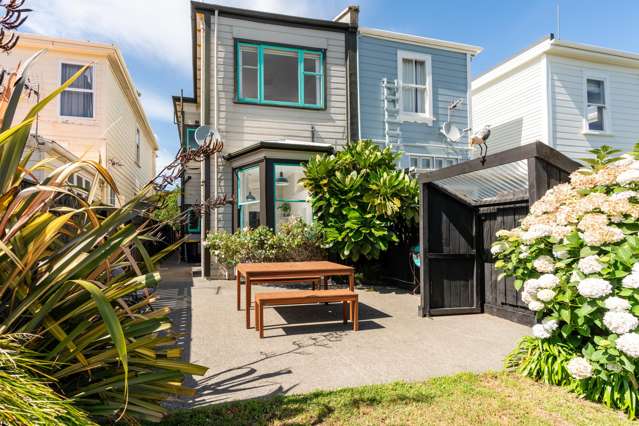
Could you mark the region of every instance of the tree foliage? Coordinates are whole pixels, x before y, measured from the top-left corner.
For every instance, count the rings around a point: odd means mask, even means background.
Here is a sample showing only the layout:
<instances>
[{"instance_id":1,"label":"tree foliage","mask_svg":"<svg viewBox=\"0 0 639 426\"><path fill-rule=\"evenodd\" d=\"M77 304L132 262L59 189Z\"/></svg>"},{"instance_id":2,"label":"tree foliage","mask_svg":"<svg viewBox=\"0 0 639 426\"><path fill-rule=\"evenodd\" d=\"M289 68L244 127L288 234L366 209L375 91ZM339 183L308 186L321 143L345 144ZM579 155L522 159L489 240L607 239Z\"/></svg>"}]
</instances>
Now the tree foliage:
<instances>
[{"instance_id":1,"label":"tree foliage","mask_svg":"<svg viewBox=\"0 0 639 426\"><path fill-rule=\"evenodd\" d=\"M305 167L305 176L301 181L310 193L313 213L323 237L324 244L345 259L357 261L362 257L369 259L376 259L392 245L409 234L418 217L418 186L415 180L396 167L400 154L393 153L390 148L381 149L370 140L349 143L344 150L332 155L319 155L309 160Z\"/></svg>"}]
</instances>

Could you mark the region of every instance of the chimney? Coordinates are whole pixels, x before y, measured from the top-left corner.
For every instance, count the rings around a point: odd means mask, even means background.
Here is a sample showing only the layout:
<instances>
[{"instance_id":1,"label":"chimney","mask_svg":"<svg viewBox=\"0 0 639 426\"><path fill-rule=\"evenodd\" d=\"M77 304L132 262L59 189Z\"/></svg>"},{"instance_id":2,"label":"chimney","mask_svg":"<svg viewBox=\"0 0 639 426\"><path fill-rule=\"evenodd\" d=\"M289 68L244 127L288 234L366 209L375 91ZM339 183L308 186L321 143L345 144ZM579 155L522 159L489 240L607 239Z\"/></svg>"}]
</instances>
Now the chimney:
<instances>
[{"instance_id":1,"label":"chimney","mask_svg":"<svg viewBox=\"0 0 639 426\"><path fill-rule=\"evenodd\" d=\"M340 22L349 24L352 27L357 27L358 25L359 5L350 5L338 14L333 20L335 22Z\"/></svg>"}]
</instances>

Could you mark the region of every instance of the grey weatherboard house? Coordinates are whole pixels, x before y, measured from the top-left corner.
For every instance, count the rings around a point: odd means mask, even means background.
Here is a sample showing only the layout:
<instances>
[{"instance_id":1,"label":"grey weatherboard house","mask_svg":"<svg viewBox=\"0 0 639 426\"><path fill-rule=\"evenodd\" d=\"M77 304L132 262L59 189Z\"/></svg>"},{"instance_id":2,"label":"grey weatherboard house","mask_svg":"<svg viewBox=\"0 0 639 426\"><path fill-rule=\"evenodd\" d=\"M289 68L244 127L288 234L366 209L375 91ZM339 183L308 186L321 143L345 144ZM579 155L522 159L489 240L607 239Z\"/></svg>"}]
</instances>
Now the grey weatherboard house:
<instances>
[{"instance_id":1,"label":"grey weatherboard house","mask_svg":"<svg viewBox=\"0 0 639 426\"><path fill-rule=\"evenodd\" d=\"M332 21L287 16L196 2L191 2L194 97L174 96L173 101L181 146L194 145L194 129L204 124L217 129L224 143L223 153L200 164L190 164L182 177L181 202L183 210L199 204L202 192L207 200L224 193L232 201L229 205L206 214L201 221L193 212L184 229L191 244L185 244L183 255L192 260L201 258L204 276L220 276L223 271L212 265L206 250L201 250L201 242L208 231L223 230L230 232L249 226L267 225L277 230L280 224L295 216L311 222L312 214L306 191L298 182L304 162L317 153L332 152L358 136L350 116L351 111L356 112L355 100L357 7L349 7ZM204 171L204 180L200 175L201 167Z\"/></svg>"}]
</instances>

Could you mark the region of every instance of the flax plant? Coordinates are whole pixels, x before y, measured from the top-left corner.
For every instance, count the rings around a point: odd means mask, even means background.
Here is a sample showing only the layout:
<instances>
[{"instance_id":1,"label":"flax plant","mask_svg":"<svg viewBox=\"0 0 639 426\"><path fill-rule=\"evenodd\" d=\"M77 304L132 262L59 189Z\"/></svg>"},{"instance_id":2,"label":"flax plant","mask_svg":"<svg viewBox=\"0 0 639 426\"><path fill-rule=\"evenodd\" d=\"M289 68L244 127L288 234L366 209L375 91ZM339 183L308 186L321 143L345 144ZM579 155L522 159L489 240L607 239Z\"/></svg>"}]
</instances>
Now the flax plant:
<instances>
[{"instance_id":1,"label":"flax plant","mask_svg":"<svg viewBox=\"0 0 639 426\"><path fill-rule=\"evenodd\" d=\"M116 185L106 169L97 162L82 160L53 169L41 182L34 177L34 170L50 167L45 161L27 169L28 153L23 153L35 115L85 71L85 66L63 85L32 108L23 121L0 134L0 339L16 333L34 336L21 344L23 351L15 365L24 372L22 360L36 357L40 365L25 375L0 365L0 377L13 374L22 386L32 386L32 392L45 392L43 385L62 398L61 405L52 397L53 410L69 404L63 423L82 423L88 421L83 412L95 421L109 422L117 420L135 423L141 420L158 421L166 412L161 403L171 396L192 395L194 391L182 385L185 374L203 375L207 368L182 361L167 315L168 308L148 310L155 297L144 289L156 286L161 279L155 264L179 243L153 255L146 251L144 243L153 238L156 228L145 217L150 206L159 204L157 188L151 182L128 202L117 208L100 205L96 198L100 181L117 192ZM68 183L69 177L83 168L94 172L93 186L88 193L82 193ZM28 424L30 419L19 420L24 408L3 395L0 399L4 420L13 418ZM130 302L129 295L144 291L142 301ZM0 393L8 392L0 380Z\"/></svg>"}]
</instances>

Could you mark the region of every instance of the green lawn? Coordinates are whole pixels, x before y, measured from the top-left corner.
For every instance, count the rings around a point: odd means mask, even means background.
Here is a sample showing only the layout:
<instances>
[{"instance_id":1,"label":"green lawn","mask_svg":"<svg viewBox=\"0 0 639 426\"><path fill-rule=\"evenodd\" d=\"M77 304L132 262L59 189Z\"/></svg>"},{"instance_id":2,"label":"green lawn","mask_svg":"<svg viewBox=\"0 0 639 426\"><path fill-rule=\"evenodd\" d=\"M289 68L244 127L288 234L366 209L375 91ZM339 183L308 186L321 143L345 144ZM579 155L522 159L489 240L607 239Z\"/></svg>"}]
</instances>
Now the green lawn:
<instances>
[{"instance_id":1,"label":"green lawn","mask_svg":"<svg viewBox=\"0 0 639 426\"><path fill-rule=\"evenodd\" d=\"M319 424L337 425L344 424L373 425L383 424L412 425L469 425L486 424L503 425L520 424L543 425L612 425L633 424L621 413L578 398L562 388L540 384L513 374L499 373L465 374L432 379L421 383L395 383L279 397L268 400L255 400L214 405L190 410L177 411L163 421L162 425L209 425L288 424L292 425Z\"/></svg>"}]
</instances>

